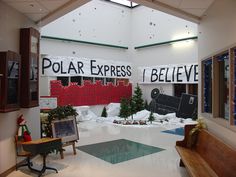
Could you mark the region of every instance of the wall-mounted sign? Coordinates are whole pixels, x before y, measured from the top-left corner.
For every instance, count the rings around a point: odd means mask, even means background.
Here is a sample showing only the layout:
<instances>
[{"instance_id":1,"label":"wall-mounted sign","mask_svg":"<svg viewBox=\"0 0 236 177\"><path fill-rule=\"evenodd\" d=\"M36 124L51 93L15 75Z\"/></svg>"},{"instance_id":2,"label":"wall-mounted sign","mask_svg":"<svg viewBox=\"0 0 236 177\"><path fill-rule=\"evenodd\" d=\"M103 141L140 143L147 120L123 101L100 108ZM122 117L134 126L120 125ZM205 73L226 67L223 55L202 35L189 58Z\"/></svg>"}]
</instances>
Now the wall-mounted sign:
<instances>
[{"instance_id":1,"label":"wall-mounted sign","mask_svg":"<svg viewBox=\"0 0 236 177\"><path fill-rule=\"evenodd\" d=\"M178 64L174 65L162 65L151 67L140 67L139 70L139 83L144 84L164 83L198 83L198 64Z\"/></svg>"},{"instance_id":2,"label":"wall-mounted sign","mask_svg":"<svg viewBox=\"0 0 236 177\"><path fill-rule=\"evenodd\" d=\"M100 77L122 78L129 78L131 77L132 67L131 69L131 64L127 62L122 62L107 60L96 59L80 58L74 57L52 56L47 56L49 57L44 57L42 60L42 76L79 76Z\"/></svg>"},{"instance_id":3,"label":"wall-mounted sign","mask_svg":"<svg viewBox=\"0 0 236 177\"><path fill-rule=\"evenodd\" d=\"M40 109L47 109L45 110L49 109L53 109L57 107L57 98L55 97L49 97L47 96L43 97L44 96L40 97L39 106L40 104Z\"/></svg>"}]
</instances>

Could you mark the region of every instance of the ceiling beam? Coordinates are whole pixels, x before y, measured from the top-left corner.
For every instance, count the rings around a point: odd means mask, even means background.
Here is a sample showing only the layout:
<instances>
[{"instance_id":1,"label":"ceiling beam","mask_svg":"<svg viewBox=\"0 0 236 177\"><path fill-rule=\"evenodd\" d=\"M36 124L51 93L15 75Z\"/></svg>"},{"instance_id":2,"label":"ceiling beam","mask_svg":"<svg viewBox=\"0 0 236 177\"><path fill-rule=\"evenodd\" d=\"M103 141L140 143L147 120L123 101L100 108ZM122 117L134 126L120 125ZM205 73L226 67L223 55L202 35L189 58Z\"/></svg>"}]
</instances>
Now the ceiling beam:
<instances>
[{"instance_id":1,"label":"ceiling beam","mask_svg":"<svg viewBox=\"0 0 236 177\"><path fill-rule=\"evenodd\" d=\"M43 17L35 23L39 26L42 27L53 21L62 16L79 7L85 4L91 0L71 0L69 1L63 5L47 14L47 15Z\"/></svg>"},{"instance_id":2,"label":"ceiling beam","mask_svg":"<svg viewBox=\"0 0 236 177\"><path fill-rule=\"evenodd\" d=\"M166 4L161 2L157 0L130 0L141 5L157 10L179 17L192 22L200 24L201 18L195 15L189 13L182 10Z\"/></svg>"}]
</instances>

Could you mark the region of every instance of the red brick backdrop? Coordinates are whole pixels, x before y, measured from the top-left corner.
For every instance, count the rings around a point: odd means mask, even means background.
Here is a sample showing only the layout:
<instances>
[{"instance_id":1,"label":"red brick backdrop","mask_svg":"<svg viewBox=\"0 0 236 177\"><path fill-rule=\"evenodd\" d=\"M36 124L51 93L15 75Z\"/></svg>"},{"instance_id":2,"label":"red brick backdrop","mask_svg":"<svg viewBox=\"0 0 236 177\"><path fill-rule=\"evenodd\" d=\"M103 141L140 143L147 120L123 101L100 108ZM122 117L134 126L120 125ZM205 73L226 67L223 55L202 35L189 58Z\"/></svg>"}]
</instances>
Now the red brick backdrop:
<instances>
[{"instance_id":1,"label":"red brick backdrop","mask_svg":"<svg viewBox=\"0 0 236 177\"><path fill-rule=\"evenodd\" d=\"M132 84L125 85L123 81L118 81L118 85L114 86L111 82L107 85L102 85L100 80L93 84L89 81L84 81L84 85L82 86L77 85L77 83L72 83L68 86L62 86L61 81L55 80L54 80L50 82L51 90L51 97L57 97L58 106L62 106L67 105L69 104L74 106L89 105L93 105L108 104L112 102L120 102L121 98L130 98L132 95Z\"/></svg>"}]
</instances>

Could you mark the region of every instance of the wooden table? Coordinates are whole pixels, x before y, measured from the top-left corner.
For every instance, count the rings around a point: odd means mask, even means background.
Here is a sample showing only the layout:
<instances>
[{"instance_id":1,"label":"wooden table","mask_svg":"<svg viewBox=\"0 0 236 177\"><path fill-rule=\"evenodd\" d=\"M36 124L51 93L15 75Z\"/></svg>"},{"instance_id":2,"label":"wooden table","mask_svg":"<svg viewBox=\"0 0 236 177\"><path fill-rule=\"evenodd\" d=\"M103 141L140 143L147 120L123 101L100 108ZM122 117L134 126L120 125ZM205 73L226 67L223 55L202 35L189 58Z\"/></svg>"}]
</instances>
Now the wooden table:
<instances>
[{"instance_id":1,"label":"wooden table","mask_svg":"<svg viewBox=\"0 0 236 177\"><path fill-rule=\"evenodd\" d=\"M60 150L62 149L62 145L61 138L42 138L40 139L27 142L23 142L22 145L24 150L29 152L33 155L35 155L39 154L43 156L43 166L41 170L39 170L35 169L30 166L29 167L30 170L33 171L37 172L39 173L39 177L47 170L45 169L57 171L55 172L58 173L57 169L50 167L46 166L46 158L48 154L54 150Z\"/></svg>"}]
</instances>

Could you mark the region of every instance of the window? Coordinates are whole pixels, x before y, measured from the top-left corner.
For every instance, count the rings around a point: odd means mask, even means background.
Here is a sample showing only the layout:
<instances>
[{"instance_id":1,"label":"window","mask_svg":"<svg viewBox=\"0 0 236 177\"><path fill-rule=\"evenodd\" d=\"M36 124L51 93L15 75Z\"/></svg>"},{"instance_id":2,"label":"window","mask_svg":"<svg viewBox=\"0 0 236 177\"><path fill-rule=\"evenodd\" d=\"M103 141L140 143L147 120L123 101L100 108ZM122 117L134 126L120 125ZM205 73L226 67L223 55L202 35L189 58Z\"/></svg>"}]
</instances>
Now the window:
<instances>
[{"instance_id":1,"label":"window","mask_svg":"<svg viewBox=\"0 0 236 177\"><path fill-rule=\"evenodd\" d=\"M202 60L202 76L201 80L202 86L202 112L211 113L212 120L221 125L235 131L235 127L227 126L230 125L236 125L236 86L235 88L236 82L236 46L213 56L206 60Z\"/></svg>"},{"instance_id":2,"label":"window","mask_svg":"<svg viewBox=\"0 0 236 177\"><path fill-rule=\"evenodd\" d=\"M92 77L83 77L83 84L85 80L86 81L90 81L92 84L94 80L94 78Z\"/></svg>"},{"instance_id":3,"label":"window","mask_svg":"<svg viewBox=\"0 0 236 177\"><path fill-rule=\"evenodd\" d=\"M69 81L69 77L57 77L57 80L60 80L63 86L68 86Z\"/></svg>"},{"instance_id":4,"label":"window","mask_svg":"<svg viewBox=\"0 0 236 177\"><path fill-rule=\"evenodd\" d=\"M212 59L208 59L202 62L203 69L203 99L203 112L210 113L212 113Z\"/></svg>"},{"instance_id":5,"label":"window","mask_svg":"<svg viewBox=\"0 0 236 177\"><path fill-rule=\"evenodd\" d=\"M99 81L100 80L102 85L104 85L105 81L104 83L104 78L95 77L95 81Z\"/></svg>"},{"instance_id":6,"label":"window","mask_svg":"<svg viewBox=\"0 0 236 177\"><path fill-rule=\"evenodd\" d=\"M106 86L109 82L115 85L115 79L113 78L105 78L106 84Z\"/></svg>"},{"instance_id":7,"label":"window","mask_svg":"<svg viewBox=\"0 0 236 177\"><path fill-rule=\"evenodd\" d=\"M186 84L174 84L174 96L179 97L181 97L182 93L186 93Z\"/></svg>"},{"instance_id":8,"label":"window","mask_svg":"<svg viewBox=\"0 0 236 177\"><path fill-rule=\"evenodd\" d=\"M188 94L197 95L198 95L198 84L188 84Z\"/></svg>"},{"instance_id":9,"label":"window","mask_svg":"<svg viewBox=\"0 0 236 177\"><path fill-rule=\"evenodd\" d=\"M224 118L228 120L229 120L229 53L227 52L223 54L215 57L214 60L216 60L216 68L215 68L217 72L216 73L218 79L218 83L216 85L218 92L216 96L218 96L218 102L219 102L218 106L218 110L219 110L218 114L220 118Z\"/></svg>"},{"instance_id":10,"label":"window","mask_svg":"<svg viewBox=\"0 0 236 177\"><path fill-rule=\"evenodd\" d=\"M133 8L139 5L137 3L126 0L106 0L106 1L118 4L124 6L131 8Z\"/></svg>"},{"instance_id":11,"label":"window","mask_svg":"<svg viewBox=\"0 0 236 177\"><path fill-rule=\"evenodd\" d=\"M77 85L81 85L82 81L82 77L80 76L73 76L75 77L70 77L70 82L73 82L79 84Z\"/></svg>"},{"instance_id":12,"label":"window","mask_svg":"<svg viewBox=\"0 0 236 177\"><path fill-rule=\"evenodd\" d=\"M230 122L234 125L236 125L236 48L234 48L232 54L233 52L233 67L234 65L233 70L234 70L233 74L234 82L230 82L232 83L233 97L233 120Z\"/></svg>"}]
</instances>

